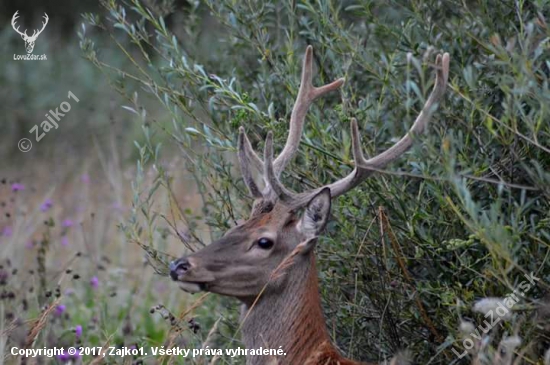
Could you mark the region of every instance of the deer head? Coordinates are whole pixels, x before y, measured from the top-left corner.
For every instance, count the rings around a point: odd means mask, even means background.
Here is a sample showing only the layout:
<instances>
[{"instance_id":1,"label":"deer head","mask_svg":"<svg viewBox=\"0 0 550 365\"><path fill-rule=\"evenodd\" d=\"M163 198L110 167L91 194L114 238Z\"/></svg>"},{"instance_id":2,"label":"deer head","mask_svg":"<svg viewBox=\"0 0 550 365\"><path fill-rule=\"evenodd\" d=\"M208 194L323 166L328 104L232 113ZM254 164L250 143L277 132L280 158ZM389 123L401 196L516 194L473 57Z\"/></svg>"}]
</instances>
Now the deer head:
<instances>
[{"instance_id":1,"label":"deer head","mask_svg":"<svg viewBox=\"0 0 550 365\"><path fill-rule=\"evenodd\" d=\"M248 189L255 200L250 218L245 222L229 230L223 237L198 251L170 263L170 276L184 290L190 292L207 291L240 299L248 309L262 313L255 318L249 319L250 325L243 327L243 335L248 346L284 343L292 347L301 337L285 340L281 337L288 337L289 328L298 323L304 323L322 335L310 334L309 338L317 336L317 348L329 338L326 333L320 308L313 250L320 234L326 225L330 214L331 200L353 189L378 169L382 169L409 149L413 141L413 136L423 132L446 88L449 68L449 54L438 55L435 62L436 76L434 88L420 113L407 134L393 146L379 155L368 159L362 154L360 137L356 120L351 120L352 150L356 166L350 174L331 184L301 193L292 192L281 183L280 176L297 151L303 130L306 112L315 99L338 88L344 83L344 78L320 87L314 87L312 83L312 47L308 46L304 57L300 88L291 116L287 141L280 154L274 159L272 132L267 133L263 158L254 152L242 126L239 130L238 153L241 172ZM264 188L260 189L253 177L252 167L262 172ZM291 364L306 363L305 359L297 355L281 362ZM288 323L282 325L280 318L288 318Z\"/></svg>"},{"instance_id":2,"label":"deer head","mask_svg":"<svg viewBox=\"0 0 550 365\"><path fill-rule=\"evenodd\" d=\"M21 35L25 43L25 47L28 54L32 53L37 38L43 31L47 24L49 19L46 13L43 15L44 21L42 24L42 29L38 31L39 30L34 30L32 36L28 36L25 29L24 33L19 31L19 26L16 27L16 20L19 16L18 15L18 11L16 11L12 18L11 24L13 28L17 33Z\"/></svg>"}]
</instances>

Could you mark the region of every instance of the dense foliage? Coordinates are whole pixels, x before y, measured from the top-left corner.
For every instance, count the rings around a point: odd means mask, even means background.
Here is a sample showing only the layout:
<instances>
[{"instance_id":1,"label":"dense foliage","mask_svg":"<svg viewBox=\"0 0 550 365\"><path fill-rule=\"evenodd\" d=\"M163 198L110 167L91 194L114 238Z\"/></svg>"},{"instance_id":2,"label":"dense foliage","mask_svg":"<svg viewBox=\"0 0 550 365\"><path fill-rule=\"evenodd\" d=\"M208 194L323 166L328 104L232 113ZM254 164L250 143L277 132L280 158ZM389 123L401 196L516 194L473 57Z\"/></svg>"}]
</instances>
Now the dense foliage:
<instances>
[{"instance_id":1,"label":"dense foliage","mask_svg":"<svg viewBox=\"0 0 550 365\"><path fill-rule=\"evenodd\" d=\"M447 94L425 136L419 137L414 148L389 168L334 203L332 223L318 247L322 291L327 323L335 340L345 355L357 359L383 359L400 349L409 348L418 363L467 362L454 354L463 351L460 321L482 324L483 316L472 311L473 302L486 297L505 297L524 280L524 275L533 272L540 280L518 302L512 317L493 328L487 349L489 358L500 337L516 333L522 338L523 359L532 363L542 358L548 343L548 304L544 298L549 281L550 114L548 24L549 4L545 1L391 1L384 4L371 1L220 1L190 2L185 8L176 8L168 2L107 1L108 16L88 15L79 34L84 55L108 75L113 85L130 100L126 108L141 120L145 136L141 143L132 219L123 227L129 240L140 244L149 253L150 263L162 274L167 258L163 253L162 239L173 227L150 209L156 198L167 195L176 207L178 198L171 193L172 172L164 170L163 151L185 155L186 171L177 172L192 177L203 202L203 211L179 210L174 219L186 221L189 239L182 240L190 248L204 244L247 216L251 201L234 164L237 126L244 125L256 146L261 148L267 131L274 130L276 146L281 146L286 138L289 116L298 89L302 54L308 44L314 45L318 85L343 76L347 80L341 91L317 102L310 110L299 155L283 178L295 191L333 181L351 170L349 118L358 118L365 148L370 157L386 149L406 132L422 105L434 80L431 66L438 51L451 54L451 74ZM108 34L133 66L122 69L113 66L93 42L96 32ZM155 98L166 110L165 119L150 119L140 100ZM143 167L153 163L159 175L152 185L143 184ZM140 85L140 92L128 93L129 85ZM205 234L203 222L211 228Z\"/></svg>"}]
</instances>

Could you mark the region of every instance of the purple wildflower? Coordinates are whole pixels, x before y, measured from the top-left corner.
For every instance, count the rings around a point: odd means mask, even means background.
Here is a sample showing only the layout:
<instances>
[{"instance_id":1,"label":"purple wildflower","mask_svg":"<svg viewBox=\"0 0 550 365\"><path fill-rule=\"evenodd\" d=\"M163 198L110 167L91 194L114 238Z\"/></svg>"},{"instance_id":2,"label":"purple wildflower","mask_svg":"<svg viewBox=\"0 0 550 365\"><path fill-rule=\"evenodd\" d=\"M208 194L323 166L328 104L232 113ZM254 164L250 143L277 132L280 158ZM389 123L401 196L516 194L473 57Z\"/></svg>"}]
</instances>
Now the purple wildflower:
<instances>
[{"instance_id":1,"label":"purple wildflower","mask_svg":"<svg viewBox=\"0 0 550 365\"><path fill-rule=\"evenodd\" d=\"M61 304L57 306L55 310L55 313L60 316L61 315L65 312L66 308L66 306Z\"/></svg>"},{"instance_id":2,"label":"purple wildflower","mask_svg":"<svg viewBox=\"0 0 550 365\"><path fill-rule=\"evenodd\" d=\"M6 285L7 282L9 278L9 275L8 271L4 270L5 269L0 269L0 285Z\"/></svg>"},{"instance_id":3,"label":"purple wildflower","mask_svg":"<svg viewBox=\"0 0 550 365\"><path fill-rule=\"evenodd\" d=\"M111 205L111 206L114 210L119 212L123 212L125 211L125 207L121 204L117 202L116 202Z\"/></svg>"},{"instance_id":4,"label":"purple wildflower","mask_svg":"<svg viewBox=\"0 0 550 365\"><path fill-rule=\"evenodd\" d=\"M46 201L41 205L40 209L42 212L46 212L47 211L52 207L53 203L51 199L46 199Z\"/></svg>"},{"instance_id":5,"label":"purple wildflower","mask_svg":"<svg viewBox=\"0 0 550 365\"><path fill-rule=\"evenodd\" d=\"M5 226L7 227L4 227L1 233L1 235L7 237L11 237L13 233L13 231L11 227L9 226Z\"/></svg>"},{"instance_id":6,"label":"purple wildflower","mask_svg":"<svg viewBox=\"0 0 550 365\"><path fill-rule=\"evenodd\" d=\"M156 290L159 294L165 292L169 289L168 288L167 284L163 281L159 281L154 284L155 291Z\"/></svg>"},{"instance_id":7,"label":"purple wildflower","mask_svg":"<svg viewBox=\"0 0 550 365\"><path fill-rule=\"evenodd\" d=\"M67 236L62 236L61 241L61 245L66 247L67 246L69 245L69 241Z\"/></svg>"},{"instance_id":8,"label":"purple wildflower","mask_svg":"<svg viewBox=\"0 0 550 365\"><path fill-rule=\"evenodd\" d=\"M24 185L19 183L13 183L11 186L12 191L14 192L21 191L25 189Z\"/></svg>"},{"instance_id":9,"label":"purple wildflower","mask_svg":"<svg viewBox=\"0 0 550 365\"><path fill-rule=\"evenodd\" d=\"M81 177L81 181L86 184L90 182L90 179L88 174L83 174Z\"/></svg>"},{"instance_id":10,"label":"purple wildflower","mask_svg":"<svg viewBox=\"0 0 550 365\"><path fill-rule=\"evenodd\" d=\"M60 361L65 362L69 361L70 359L70 355L63 349L61 349L61 354L57 355L57 357Z\"/></svg>"},{"instance_id":11,"label":"purple wildflower","mask_svg":"<svg viewBox=\"0 0 550 365\"><path fill-rule=\"evenodd\" d=\"M91 278L90 282L91 286L95 289L97 289L99 285L99 278L98 280L97 276L95 276Z\"/></svg>"},{"instance_id":12,"label":"purple wildflower","mask_svg":"<svg viewBox=\"0 0 550 365\"><path fill-rule=\"evenodd\" d=\"M75 328L75 332L76 338L80 338L82 335L83 330L81 325L77 325Z\"/></svg>"},{"instance_id":13,"label":"purple wildflower","mask_svg":"<svg viewBox=\"0 0 550 365\"><path fill-rule=\"evenodd\" d=\"M71 360L76 360L80 358L80 353L78 350L75 354L71 355L66 351L63 348L60 355L57 355L57 359L64 363L68 362Z\"/></svg>"},{"instance_id":14,"label":"purple wildflower","mask_svg":"<svg viewBox=\"0 0 550 365\"><path fill-rule=\"evenodd\" d=\"M34 243L33 241L29 241L25 244L25 248L29 249L33 249L34 247Z\"/></svg>"},{"instance_id":15,"label":"purple wildflower","mask_svg":"<svg viewBox=\"0 0 550 365\"><path fill-rule=\"evenodd\" d=\"M69 219L65 219L62 224L63 227L68 228L73 226L73 221Z\"/></svg>"}]
</instances>

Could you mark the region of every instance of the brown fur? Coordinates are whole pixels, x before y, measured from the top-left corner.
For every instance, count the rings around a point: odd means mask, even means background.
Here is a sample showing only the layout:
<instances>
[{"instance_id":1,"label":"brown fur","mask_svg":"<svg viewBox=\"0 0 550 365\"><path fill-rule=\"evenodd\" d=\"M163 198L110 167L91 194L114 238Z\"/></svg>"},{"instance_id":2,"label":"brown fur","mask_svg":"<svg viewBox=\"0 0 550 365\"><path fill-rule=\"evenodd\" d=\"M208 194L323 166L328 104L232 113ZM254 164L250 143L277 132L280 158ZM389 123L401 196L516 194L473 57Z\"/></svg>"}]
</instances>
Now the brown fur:
<instances>
[{"instance_id":1,"label":"brown fur","mask_svg":"<svg viewBox=\"0 0 550 365\"><path fill-rule=\"evenodd\" d=\"M376 365L371 363L359 363L342 357L339 353L333 346L330 342L324 342L318 348L313 351L308 359L304 365L320 365L318 364L327 365L356 365L360 364L365 365Z\"/></svg>"},{"instance_id":2,"label":"brown fur","mask_svg":"<svg viewBox=\"0 0 550 365\"><path fill-rule=\"evenodd\" d=\"M257 301L251 310L252 303L248 303L243 306L243 339L248 349L263 347L275 349L280 347L286 352L286 356L277 357L278 365L293 365L297 364L312 365L356 365L361 364L344 358L332 344L326 327L321 305L315 261L313 252L306 256L297 258L310 262L294 265L287 272L286 285L283 291L279 293L269 294ZM263 364L265 360L261 357L249 357L246 365L256 365Z\"/></svg>"}]
</instances>

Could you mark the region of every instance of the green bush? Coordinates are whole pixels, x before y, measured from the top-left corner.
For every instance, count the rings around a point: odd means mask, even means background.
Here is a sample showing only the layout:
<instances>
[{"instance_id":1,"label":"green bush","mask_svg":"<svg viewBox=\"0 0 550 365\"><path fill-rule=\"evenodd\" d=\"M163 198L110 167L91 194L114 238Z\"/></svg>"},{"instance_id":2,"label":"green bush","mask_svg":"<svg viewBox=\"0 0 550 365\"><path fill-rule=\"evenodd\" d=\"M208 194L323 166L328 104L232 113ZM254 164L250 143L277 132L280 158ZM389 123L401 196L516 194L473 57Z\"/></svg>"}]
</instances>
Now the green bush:
<instances>
[{"instance_id":1,"label":"green bush","mask_svg":"<svg viewBox=\"0 0 550 365\"><path fill-rule=\"evenodd\" d=\"M137 173L133 218L123 227L129 239L140 243L149 253L153 266L163 274L168 257L159 253L154 233L171 228L153 214L150 207L158 194L170 194L171 172L163 169L160 141L167 142L187 157L186 173L193 177L204 205L202 212L181 211L197 244L207 242L247 216L251 203L235 165L237 126L244 125L255 146L261 148L267 131L274 130L276 146L282 146L286 137L290 112L298 90L302 54L308 44L314 45L317 85L345 76L346 82L342 90L320 100L310 109L299 154L282 179L297 191L330 182L351 171L349 120L358 118L365 151L370 157L385 150L407 131L423 104L434 80L430 65L440 50L451 54L451 70L448 90L425 136L419 137L412 150L384 171L334 203L332 224L318 246L321 286L328 327L345 355L358 359L384 358L407 347L419 363L452 363L458 360L452 349L462 349L459 325L463 319L479 323L484 319L470 309L476 300L510 294L528 272L542 279L526 296L510 321L499 324L494 337L515 333L523 338L524 359L534 364L548 346L548 317L543 298L548 289L550 167L549 84L550 72L547 17L550 7L547 1L419 1L378 3L371 1L302 1L298 2L209 0L176 10L167 0L147 7L136 0L121 4L112 0L104 2L109 16L86 15L87 24L80 33L81 47L86 57L108 74L118 90L125 94L126 84L140 85L143 92L125 95L132 104L128 108L141 118L146 138L139 146L140 166L154 162L159 174L154 186L145 186ZM110 66L86 33L91 25L108 34L134 66L122 69ZM165 121L151 120L139 100L154 97L169 115ZM207 235L199 229L201 221L212 227Z\"/></svg>"}]
</instances>

